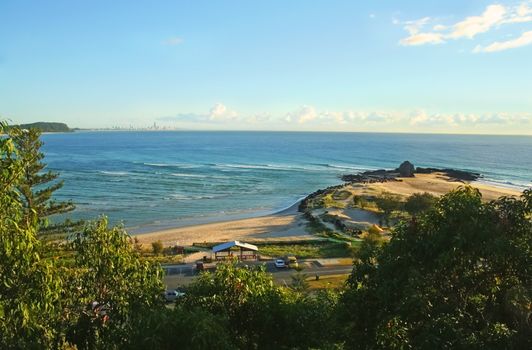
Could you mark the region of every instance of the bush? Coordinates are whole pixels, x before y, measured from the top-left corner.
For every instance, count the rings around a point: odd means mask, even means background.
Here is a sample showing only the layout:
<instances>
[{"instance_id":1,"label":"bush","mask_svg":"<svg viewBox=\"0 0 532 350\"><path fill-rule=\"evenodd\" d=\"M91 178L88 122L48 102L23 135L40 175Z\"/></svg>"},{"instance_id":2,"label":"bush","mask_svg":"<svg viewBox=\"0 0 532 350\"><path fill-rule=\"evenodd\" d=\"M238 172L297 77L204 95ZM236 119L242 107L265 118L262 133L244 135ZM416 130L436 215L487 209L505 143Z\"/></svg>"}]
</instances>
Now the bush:
<instances>
[{"instance_id":1,"label":"bush","mask_svg":"<svg viewBox=\"0 0 532 350\"><path fill-rule=\"evenodd\" d=\"M353 205L356 207L361 207L359 208L364 209L368 206L368 202L367 199L363 196L359 195L355 195L354 197L353 195Z\"/></svg>"},{"instance_id":2,"label":"bush","mask_svg":"<svg viewBox=\"0 0 532 350\"><path fill-rule=\"evenodd\" d=\"M155 255L159 255L163 252L164 248L163 243L159 240L151 243L152 247L152 250Z\"/></svg>"},{"instance_id":3,"label":"bush","mask_svg":"<svg viewBox=\"0 0 532 350\"><path fill-rule=\"evenodd\" d=\"M223 264L213 273L203 273L190 287L181 307L185 310L201 310L214 318L226 320L225 337L229 334L234 343L233 348L242 349L305 349L312 348L321 349L328 348L333 344L339 328L335 321L335 314L338 295L330 291L312 296L286 288L275 286L271 275L266 272L264 268L240 268L233 264Z\"/></svg>"},{"instance_id":4,"label":"bush","mask_svg":"<svg viewBox=\"0 0 532 350\"><path fill-rule=\"evenodd\" d=\"M375 198L375 203L380 211L381 211L385 222L388 224L390 216L393 212L402 208L403 204L400 197L391 193L385 192L380 196Z\"/></svg>"},{"instance_id":5,"label":"bush","mask_svg":"<svg viewBox=\"0 0 532 350\"><path fill-rule=\"evenodd\" d=\"M427 211L435 205L437 201L437 197L429 193L425 192L426 193L416 193L412 195L407 199L405 203L404 208L410 215L415 216Z\"/></svg>"}]
</instances>

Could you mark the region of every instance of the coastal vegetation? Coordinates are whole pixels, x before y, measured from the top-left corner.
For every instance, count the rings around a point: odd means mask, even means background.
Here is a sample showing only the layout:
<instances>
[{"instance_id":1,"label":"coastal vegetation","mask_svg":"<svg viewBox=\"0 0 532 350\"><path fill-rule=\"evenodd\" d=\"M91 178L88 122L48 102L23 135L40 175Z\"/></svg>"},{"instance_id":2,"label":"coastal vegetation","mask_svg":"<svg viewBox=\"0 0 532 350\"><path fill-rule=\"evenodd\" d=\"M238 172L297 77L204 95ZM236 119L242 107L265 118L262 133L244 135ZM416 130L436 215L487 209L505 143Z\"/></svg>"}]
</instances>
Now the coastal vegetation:
<instances>
[{"instance_id":1,"label":"coastal vegetation","mask_svg":"<svg viewBox=\"0 0 532 350\"><path fill-rule=\"evenodd\" d=\"M41 131L34 128L27 129L12 128L8 132L10 138L13 142L13 145L17 151L17 158L23 166L21 170L21 176L17 184L16 188L20 195L20 199L24 212L24 217L27 222L31 221L33 215L38 219L39 234L48 236L65 235L70 233L74 230L80 228L83 223L67 221L60 223L51 224L48 219L54 215L67 213L72 211L76 208L71 201L65 202L53 200L53 193L62 188L64 183L58 180L59 174L50 170L46 171L46 164L42 162L44 155L41 150L43 144L40 139Z\"/></svg>"},{"instance_id":2,"label":"coastal vegetation","mask_svg":"<svg viewBox=\"0 0 532 350\"><path fill-rule=\"evenodd\" d=\"M163 253L164 248L163 244L159 239L158 241L152 242L152 250L154 255L159 255Z\"/></svg>"},{"instance_id":3,"label":"coastal vegetation","mask_svg":"<svg viewBox=\"0 0 532 350\"><path fill-rule=\"evenodd\" d=\"M389 243L365 242L361 248L342 300L344 307L340 318L351 336L345 345L350 348L371 348L375 346L382 348L481 348L485 349L528 348L532 345L531 311L530 307L532 275L531 267L532 251L532 190L525 191L521 198L504 198L488 203L483 203L480 193L471 187L465 187L445 195L425 214L401 223L396 228Z\"/></svg>"},{"instance_id":4,"label":"coastal vegetation","mask_svg":"<svg viewBox=\"0 0 532 350\"><path fill-rule=\"evenodd\" d=\"M415 216L427 211L431 209L435 205L437 201L437 197L429 193L425 192L426 193L415 193L408 197L404 204L404 208L411 216Z\"/></svg>"},{"instance_id":5,"label":"coastal vegetation","mask_svg":"<svg viewBox=\"0 0 532 350\"><path fill-rule=\"evenodd\" d=\"M477 189L465 186L415 206L412 215L405 215L385 236L375 229L367 229L353 253L353 268L346 283L337 288L315 291L303 271L292 286L277 286L263 266L241 267L234 263L220 264L215 271L201 273L172 307L166 307L160 294L164 291L161 265L141 255L137 242L121 227L110 227L105 217L96 218L58 243L43 241L38 233L44 224L32 202L27 209L20 187L24 182L25 169L34 165L35 158L27 158L12 137L3 137L0 143L0 349L176 349L403 349L416 348L439 349L526 349L532 347L532 190L527 190L519 197L505 197L485 202ZM331 250L341 248L329 242ZM344 200L355 203L350 196Z\"/></svg>"},{"instance_id":6,"label":"coastal vegetation","mask_svg":"<svg viewBox=\"0 0 532 350\"><path fill-rule=\"evenodd\" d=\"M34 122L36 123L22 124L14 126L12 127L24 130L29 130L33 129L40 132L71 132L75 131L66 125L68 124L56 122ZM11 130L11 127L6 128Z\"/></svg>"}]
</instances>

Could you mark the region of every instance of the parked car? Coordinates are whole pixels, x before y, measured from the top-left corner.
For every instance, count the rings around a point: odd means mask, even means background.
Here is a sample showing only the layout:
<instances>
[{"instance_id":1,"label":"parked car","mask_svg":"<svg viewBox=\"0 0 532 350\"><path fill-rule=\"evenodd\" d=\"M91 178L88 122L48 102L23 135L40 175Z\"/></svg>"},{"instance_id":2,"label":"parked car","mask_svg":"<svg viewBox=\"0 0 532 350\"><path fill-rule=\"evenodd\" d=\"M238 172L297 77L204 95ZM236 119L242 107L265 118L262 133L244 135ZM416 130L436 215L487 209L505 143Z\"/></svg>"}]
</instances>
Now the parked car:
<instances>
[{"instance_id":1,"label":"parked car","mask_svg":"<svg viewBox=\"0 0 532 350\"><path fill-rule=\"evenodd\" d=\"M185 293L177 290L169 290L165 292L164 296L166 301L169 302L173 302L177 299L182 297L186 294Z\"/></svg>"},{"instance_id":2,"label":"parked car","mask_svg":"<svg viewBox=\"0 0 532 350\"><path fill-rule=\"evenodd\" d=\"M274 263L276 268L286 268L287 266L284 259L278 258L280 259L276 259Z\"/></svg>"},{"instance_id":3,"label":"parked car","mask_svg":"<svg viewBox=\"0 0 532 350\"><path fill-rule=\"evenodd\" d=\"M296 269L299 267L298 262L295 256L287 256L285 260L285 264L290 268Z\"/></svg>"}]
</instances>

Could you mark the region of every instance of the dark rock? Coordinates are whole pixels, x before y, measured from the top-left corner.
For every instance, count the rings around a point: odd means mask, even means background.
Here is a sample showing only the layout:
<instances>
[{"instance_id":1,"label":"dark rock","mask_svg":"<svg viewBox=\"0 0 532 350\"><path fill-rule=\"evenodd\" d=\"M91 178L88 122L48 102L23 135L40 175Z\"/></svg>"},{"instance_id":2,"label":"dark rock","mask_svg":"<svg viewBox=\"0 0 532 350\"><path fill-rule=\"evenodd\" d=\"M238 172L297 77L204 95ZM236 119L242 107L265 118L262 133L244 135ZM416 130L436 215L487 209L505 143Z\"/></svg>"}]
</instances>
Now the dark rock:
<instances>
[{"instance_id":1,"label":"dark rock","mask_svg":"<svg viewBox=\"0 0 532 350\"><path fill-rule=\"evenodd\" d=\"M413 164L408 161L404 161L396 170L398 171L400 176L403 177L414 177L415 168Z\"/></svg>"},{"instance_id":2,"label":"dark rock","mask_svg":"<svg viewBox=\"0 0 532 350\"><path fill-rule=\"evenodd\" d=\"M433 173L440 172L449 177L453 180L464 181L474 181L482 177L482 174L467 171L447 168L443 169L433 168L422 168L418 167L415 172L422 174L429 174Z\"/></svg>"}]
</instances>

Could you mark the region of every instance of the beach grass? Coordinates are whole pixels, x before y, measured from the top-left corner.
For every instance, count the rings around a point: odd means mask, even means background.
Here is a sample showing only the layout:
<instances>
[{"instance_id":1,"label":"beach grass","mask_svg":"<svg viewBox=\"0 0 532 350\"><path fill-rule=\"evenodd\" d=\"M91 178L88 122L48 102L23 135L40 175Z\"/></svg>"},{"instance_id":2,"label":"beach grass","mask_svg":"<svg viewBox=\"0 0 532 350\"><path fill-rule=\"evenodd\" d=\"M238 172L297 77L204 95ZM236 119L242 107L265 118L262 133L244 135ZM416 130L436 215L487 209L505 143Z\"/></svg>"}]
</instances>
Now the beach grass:
<instances>
[{"instance_id":1,"label":"beach grass","mask_svg":"<svg viewBox=\"0 0 532 350\"><path fill-rule=\"evenodd\" d=\"M334 198L333 193L326 193L322 198L322 207L325 208L335 208L342 209L346 207L346 203L338 200Z\"/></svg>"},{"instance_id":2,"label":"beach grass","mask_svg":"<svg viewBox=\"0 0 532 350\"><path fill-rule=\"evenodd\" d=\"M337 201L344 201L348 199L351 195L351 192L350 192L346 190L338 190L340 191L336 191L332 194L332 198Z\"/></svg>"},{"instance_id":3,"label":"beach grass","mask_svg":"<svg viewBox=\"0 0 532 350\"><path fill-rule=\"evenodd\" d=\"M259 246L259 250L260 254L272 257L279 257L289 255L293 255L300 259L317 258L334 258L351 257L356 247L353 247L343 242L339 242L321 241L323 242L296 244L267 244Z\"/></svg>"}]
</instances>

